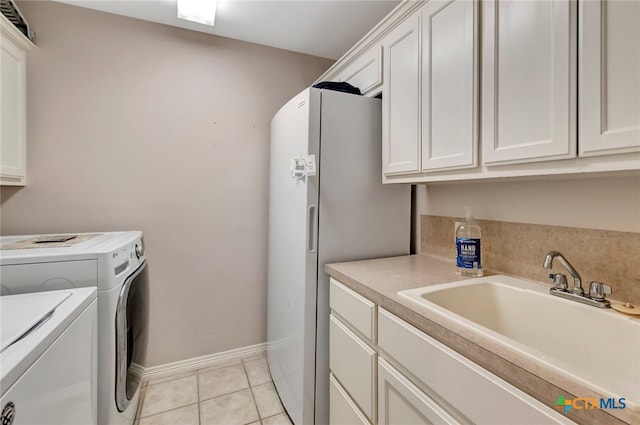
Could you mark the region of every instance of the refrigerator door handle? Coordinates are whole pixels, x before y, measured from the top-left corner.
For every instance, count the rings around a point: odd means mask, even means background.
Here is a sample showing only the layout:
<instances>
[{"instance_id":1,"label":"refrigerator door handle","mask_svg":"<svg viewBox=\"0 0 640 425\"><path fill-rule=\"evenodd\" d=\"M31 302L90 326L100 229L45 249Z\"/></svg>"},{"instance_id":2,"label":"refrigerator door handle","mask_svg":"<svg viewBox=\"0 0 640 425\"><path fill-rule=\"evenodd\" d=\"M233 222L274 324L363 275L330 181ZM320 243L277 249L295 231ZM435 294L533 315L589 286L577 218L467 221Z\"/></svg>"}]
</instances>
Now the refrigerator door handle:
<instances>
[{"instance_id":1,"label":"refrigerator door handle","mask_svg":"<svg viewBox=\"0 0 640 425\"><path fill-rule=\"evenodd\" d=\"M308 218L307 225L307 248L310 253L316 253L317 237L317 205L311 205L308 207L308 211L307 218Z\"/></svg>"}]
</instances>

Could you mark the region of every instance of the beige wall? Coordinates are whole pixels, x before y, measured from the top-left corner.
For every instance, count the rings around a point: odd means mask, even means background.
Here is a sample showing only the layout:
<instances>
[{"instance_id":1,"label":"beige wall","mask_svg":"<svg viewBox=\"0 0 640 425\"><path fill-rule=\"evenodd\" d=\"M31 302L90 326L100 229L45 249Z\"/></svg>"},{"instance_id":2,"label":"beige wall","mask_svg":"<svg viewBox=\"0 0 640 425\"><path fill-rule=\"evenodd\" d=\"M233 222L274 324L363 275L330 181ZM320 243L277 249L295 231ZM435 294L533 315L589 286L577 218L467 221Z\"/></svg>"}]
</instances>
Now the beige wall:
<instances>
[{"instance_id":1,"label":"beige wall","mask_svg":"<svg viewBox=\"0 0 640 425\"><path fill-rule=\"evenodd\" d=\"M97 231L139 229L144 231L151 274L151 324L149 366L205 355L258 343L266 340L266 258L269 124L273 115L287 100L308 85L332 64L327 60L51 2L29 1L18 4L37 34L37 47L28 55L28 187L2 189L2 234Z\"/></svg>"},{"instance_id":2,"label":"beige wall","mask_svg":"<svg viewBox=\"0 0 640 425\"><path fill-rule=\"evenodd\" d=\"M626 177L598 177L578 179L558 179L539 181L485 182L480 183L425 185L418 186L418 209L421 214L441 216L460 217L464 216L464 207L469 206L474 216L481 219L514 222L640 233L640 176Z\"/></svg>"}]
</instances>

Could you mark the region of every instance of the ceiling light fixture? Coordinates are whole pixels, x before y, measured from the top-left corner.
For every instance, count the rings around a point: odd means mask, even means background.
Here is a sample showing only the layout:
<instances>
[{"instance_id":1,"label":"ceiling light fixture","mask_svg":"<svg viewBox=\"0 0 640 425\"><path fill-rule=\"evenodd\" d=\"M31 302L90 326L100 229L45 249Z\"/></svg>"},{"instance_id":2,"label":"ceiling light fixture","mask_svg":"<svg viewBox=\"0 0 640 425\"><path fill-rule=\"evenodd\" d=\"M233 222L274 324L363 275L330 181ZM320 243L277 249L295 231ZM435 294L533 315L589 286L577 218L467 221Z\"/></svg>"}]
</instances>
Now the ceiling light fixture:
<instances>
[{"instance_id":1,"label":"ceiling light fixture","mask_svg":"<svg viewBox=\"0 0 640 425\"><path fill-rule=\"evenodd\" d=\"M214 26L216 7L216 0L177 0L177 17L182 19L207 25Z\"/></svg>"}]
</instances>

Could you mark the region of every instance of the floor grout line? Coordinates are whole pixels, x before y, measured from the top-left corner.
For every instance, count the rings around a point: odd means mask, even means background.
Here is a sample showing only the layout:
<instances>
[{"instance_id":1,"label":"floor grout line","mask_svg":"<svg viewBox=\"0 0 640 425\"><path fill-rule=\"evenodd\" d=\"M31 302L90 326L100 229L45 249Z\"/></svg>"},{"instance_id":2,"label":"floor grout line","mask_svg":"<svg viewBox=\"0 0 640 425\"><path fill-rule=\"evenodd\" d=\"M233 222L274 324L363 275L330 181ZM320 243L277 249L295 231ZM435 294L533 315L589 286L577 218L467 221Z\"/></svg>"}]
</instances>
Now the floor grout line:
<instances>
[{"instance_id":1,"label":"floor grout line","mask_svg":"<svg viewBox=\"0 0 640 425\"><path fill-rule=\"evenodd\" d=\"M251 385L245 363L243 358L241 363L244 371L252 398L256 411L258 415L258 420L262 425L262 416L257 403L254 392L253 393L253 388Z\"/></svg>"},{"instance_id":2,"label":"floor grout line","mask_svg":"<svg viewBox=\"0 0 640 425\"><path fill-rule=\"evenodd\" d=\"M198 425L202 424L201 423L200 406L201 408L200 401L200 380L199 375L196 370L196 386L197 406L197 417Z\"/></svg>"},{"instance_id":3,"label":"floor grout line","mask_svg":"<svg viewBox=\"0 0 640 425\"><path fill-rule=\"evenodd\" d=\"M137 419L138 421L141 419L143 406L145 397L146 397L146 386L147 388L146 384L143 388L139 388L140 393L138 405L136 411L134 418L134 423Z\"/></svg>"},{"instance_id":4,"label":"floor grout line","mask_svg":"<svg viewBox=\"0 0 640 425\"><path fill-rule=\"evenodd\" d=\"M181 409L197 404L199 403L192 403L182 406L180 406L167 410L159 412L153 414L138 418L135 420L141 421L142 419L146 419L165 414L176 410Z\"/></svg>"}]
</instances>

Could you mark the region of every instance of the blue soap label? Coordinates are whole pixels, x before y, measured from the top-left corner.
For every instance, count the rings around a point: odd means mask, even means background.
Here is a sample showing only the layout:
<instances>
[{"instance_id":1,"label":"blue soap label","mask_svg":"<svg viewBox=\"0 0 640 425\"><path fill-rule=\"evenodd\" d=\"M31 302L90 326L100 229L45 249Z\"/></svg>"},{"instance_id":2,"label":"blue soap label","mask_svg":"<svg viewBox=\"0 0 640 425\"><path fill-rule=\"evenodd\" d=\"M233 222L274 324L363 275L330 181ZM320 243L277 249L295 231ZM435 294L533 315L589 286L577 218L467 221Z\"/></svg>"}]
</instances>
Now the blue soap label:
<instances>
[{"instance_id":1,"label":"blue soap label","mask_svg":"<svg viewBox=\"0 0 640 425\"><path fill-rule=\"evenodd\" d=\"M457 267L469 269L482 269L481 258L481 240L472 238L456 238L457 258Z\"/></svg>"}]
</instances>

